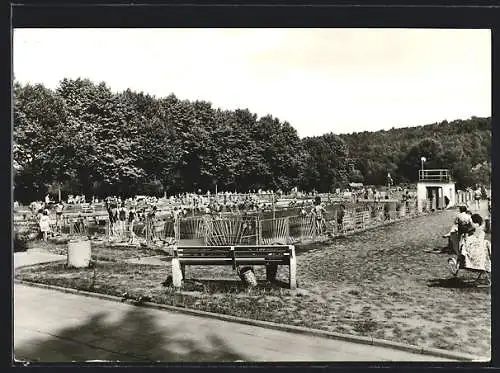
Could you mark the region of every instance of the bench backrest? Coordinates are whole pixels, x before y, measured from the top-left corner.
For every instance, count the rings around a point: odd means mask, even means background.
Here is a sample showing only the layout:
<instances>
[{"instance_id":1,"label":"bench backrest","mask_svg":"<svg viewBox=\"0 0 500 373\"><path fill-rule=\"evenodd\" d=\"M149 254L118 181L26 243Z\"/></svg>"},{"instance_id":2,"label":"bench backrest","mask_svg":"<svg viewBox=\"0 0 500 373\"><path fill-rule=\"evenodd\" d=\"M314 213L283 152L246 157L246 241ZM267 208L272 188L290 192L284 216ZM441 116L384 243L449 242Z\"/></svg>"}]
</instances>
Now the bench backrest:
<instances>
[{"instance_id":1,"label":"bench backrest","mask_svg":"<svg viewBox=\"0 0 500 373\"><path fill-rule=\"evenodd\" d=\"M214 258L249 257L261 258L276 257L294 257L294 246L262 245L257 246L192 246L174 247L174 257L181 259L184 258Z\"/></svg>"}]
</instances>

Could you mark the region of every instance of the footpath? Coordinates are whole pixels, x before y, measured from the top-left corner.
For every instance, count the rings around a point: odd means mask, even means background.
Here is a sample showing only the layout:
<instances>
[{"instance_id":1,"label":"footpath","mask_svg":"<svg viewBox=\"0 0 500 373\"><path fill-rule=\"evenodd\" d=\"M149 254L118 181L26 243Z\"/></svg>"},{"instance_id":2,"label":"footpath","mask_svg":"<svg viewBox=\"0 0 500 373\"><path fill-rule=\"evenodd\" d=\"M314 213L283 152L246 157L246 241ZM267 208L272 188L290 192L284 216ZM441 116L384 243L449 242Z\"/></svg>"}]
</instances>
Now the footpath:
<instances>
[{"instance_id":1,"label":"footpath","mask_svg":"<svg viewBox=\"0 0 500 373\"><path fill-rule=\"evenodd\" d=\"M167 311L146 308L133 305L19 284L14 284L14 356L17 361L42 362L62 362L98 360L130 362L233 362L336 361L448 361L444 359L382 347L360 344L276 330ZM34 251L14 254L14 268L44 262L64 260L64 256Z\"/></svg>"}]
</instances>

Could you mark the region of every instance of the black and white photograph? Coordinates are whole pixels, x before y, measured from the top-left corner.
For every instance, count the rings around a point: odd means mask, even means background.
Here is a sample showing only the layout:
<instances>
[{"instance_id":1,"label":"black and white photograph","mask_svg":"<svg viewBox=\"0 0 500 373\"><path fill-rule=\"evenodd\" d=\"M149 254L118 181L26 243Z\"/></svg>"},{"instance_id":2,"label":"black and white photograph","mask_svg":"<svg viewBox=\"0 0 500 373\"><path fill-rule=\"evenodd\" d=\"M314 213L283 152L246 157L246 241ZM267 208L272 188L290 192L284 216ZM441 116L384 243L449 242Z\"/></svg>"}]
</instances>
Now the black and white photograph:
<instances>
[{"instance_id":1,"label":"black and white photograph","mask_svg":"<svg viewBox=\"0 0 500 373\"><path fill-rule=\"evenodd\" d=\"M12 29L12 114L13 362L21 364L103 362L130 363L230 363L236 366L261 362L487 362L491 361L491 175L492 49L490 29L374 28L25 28Z\"/></svg>"}]
</instances>

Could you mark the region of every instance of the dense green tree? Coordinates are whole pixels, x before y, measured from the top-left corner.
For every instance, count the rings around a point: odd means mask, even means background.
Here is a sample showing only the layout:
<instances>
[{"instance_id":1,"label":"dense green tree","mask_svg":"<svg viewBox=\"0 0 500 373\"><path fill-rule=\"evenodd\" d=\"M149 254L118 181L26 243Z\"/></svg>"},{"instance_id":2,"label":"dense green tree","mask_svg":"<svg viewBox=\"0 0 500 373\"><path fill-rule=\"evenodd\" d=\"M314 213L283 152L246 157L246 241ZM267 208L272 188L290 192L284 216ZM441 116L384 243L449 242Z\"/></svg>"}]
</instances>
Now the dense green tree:
<instances>
[{"instance_id":1,"label":"dense green tree","mask_svg":"<svg viewBox=\"0 0 500 373\"><path fill-rule=\"evenodd\" d=\"M247 109L227 110L213 108L210 102L180 100L174 94L161 98L129 90L114 92L103 83L96 84L87 79L63 79L55 90L36 85L14 83L13 142L15 198L27 201L61 190L63 194L80 193L99 195L168 194L201 190L233 190L244 192L253 189L279 189L287 191L296 186L307 191L329 191L337 187L344 187L351 181L379 185L385 184L389 172L395 182L414 182L418 177L421 156L427 157L425 168L449 168L459 187L489 182L491 171L491 118L474 118L415 127L337 135L333 133L300 139L291 124L269 115L260 118Z\"/></svg>"},{"instance_id":2,"label":"dense green tree","mask_svg":"<svg viewBox=\"0 0 500 373\"><path fill-rule=\"evenodd\" d=\"M303 146L307 151L307 153L300 179L300 186L307 191L315 190L319 192L327 192L331 191L336 187L341 187L346 185L348 181L347 168L348 151L345 142L338 136L331 133L322 136L305 138Z\"/></svg>"}]
</instances>

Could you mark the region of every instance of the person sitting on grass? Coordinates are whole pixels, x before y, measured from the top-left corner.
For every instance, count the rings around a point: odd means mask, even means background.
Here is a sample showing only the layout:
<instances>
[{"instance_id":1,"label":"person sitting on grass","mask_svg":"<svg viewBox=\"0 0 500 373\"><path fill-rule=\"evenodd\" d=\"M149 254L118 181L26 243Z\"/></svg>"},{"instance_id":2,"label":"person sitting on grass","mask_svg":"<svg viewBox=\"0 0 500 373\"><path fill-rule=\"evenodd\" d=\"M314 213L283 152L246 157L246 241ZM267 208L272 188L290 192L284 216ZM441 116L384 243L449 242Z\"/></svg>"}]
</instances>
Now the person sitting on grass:
<instances>
[{"instance_id":1,"label":"person sitting on grass","mask_svg":"<svg viewBox=\"0 0 500 373\"><path fill-rule=\"evenodd\" d=\"M450 269L455 277L461 268L477 271L480 271L480 276L484 273L491 273L491 245L489 241L484 238L484 231L480 228L483 224L483 218L478 214L473 214L471 218L472 220L472 224L468 226L464 239L460 247L460 254L455 258L450 258L448 261Z\"/></svg>"}]
</instances>

